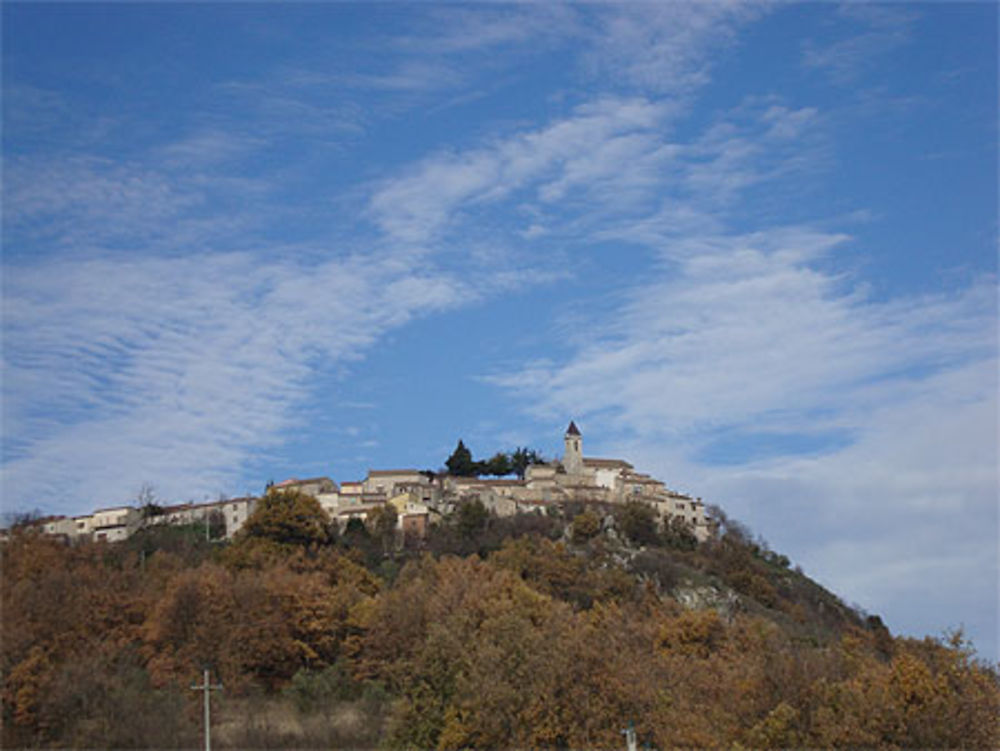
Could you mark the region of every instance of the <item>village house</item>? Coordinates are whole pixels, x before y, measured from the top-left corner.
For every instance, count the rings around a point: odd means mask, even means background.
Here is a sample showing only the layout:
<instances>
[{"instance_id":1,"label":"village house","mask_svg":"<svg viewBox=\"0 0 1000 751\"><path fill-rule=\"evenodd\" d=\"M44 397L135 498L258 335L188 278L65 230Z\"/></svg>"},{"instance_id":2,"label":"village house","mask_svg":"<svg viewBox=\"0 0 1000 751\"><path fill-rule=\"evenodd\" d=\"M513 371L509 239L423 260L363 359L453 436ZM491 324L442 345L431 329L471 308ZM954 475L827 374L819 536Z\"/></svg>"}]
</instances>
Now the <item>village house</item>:
<instances>
[{"instance_id":1,"label":"village house","mask_svg":"<svg viewBox=\"0 0 1000 751\"><path fill-rule=\"evenodd\" d=\"M179 526L217 522L224 527L224 539L231 539L240 530L255 507L256 499L251 497L229 499L221 499L215 502L178 504L159 508L153 513L147 513L141 523L146 526L172 525Z\"/></svg>"},{"instance_id":2,"label":"village house","mask_svg":"<svg viewBox=\"0 0 1000 751\"><path fill-rule=\"evenodd\" d=\"M71 539L76 533L77 524L75 518L68 518L64 516L54 516L39 520L38 522L45 534Z\"/></svg>"},{"instance_id":3,"label":"village house","mask_svg":"<svg viewBox=\"0 0 1000 751\"><path fill-rule=\"evenodd\" d=\"M431 508L424 502L422 494L408 489L392 498L387 502L393 506L397 514L397 528L403 535L404 539L421 539L426 536L428 530L431 512Z\"/></svg>"},{"instance_id":4,"label":"village house","mask_svg":"<svg viewBox=\"0 0 1000 751\"><path fill-rule=\"evenodd\" d=\"M128 506L119 506L95 511L91 521L91 534L94 540L104 540L108 542L117 542L127 539L139 526L142 516L136 508Z\"/></svg>"},{"instance_id":5,"label":"village house","mask_svg":"<svg viewBox=\"0 0 1000 751\"><path fill-rule=\"evenodd\" d=\"M404 489L429 485L429 480L427 476L418 470L412 469L404 469L400 470L370 470L363 484L365 494L371 494L392 495Z\"/></svg>"},{"instance_id":6,"label":"village house","mask_svg":"<svg viewBox=\"0 0 1000 751\"><path fill-rule=\"evenodd\" d=\"M337 485L328 477L324 476L305 479L301 480L296 478L291 478L276 484L271 487L272 490L280 492L291 491L296 491L307 495L316 496L320 494L337 492Z\"/></svg>"},{"instance_id":7,"label":"village house","mask_svg":"<svg viewBox=\"0 0 1000 751\"><path fill-rule=\"evenodd\" d=\"M350 505L356 504L360 502L364 489L364 483L360 481L346 481L341 483L340 488L339 496L342 503Z\"/></svg>"}]
</instances>

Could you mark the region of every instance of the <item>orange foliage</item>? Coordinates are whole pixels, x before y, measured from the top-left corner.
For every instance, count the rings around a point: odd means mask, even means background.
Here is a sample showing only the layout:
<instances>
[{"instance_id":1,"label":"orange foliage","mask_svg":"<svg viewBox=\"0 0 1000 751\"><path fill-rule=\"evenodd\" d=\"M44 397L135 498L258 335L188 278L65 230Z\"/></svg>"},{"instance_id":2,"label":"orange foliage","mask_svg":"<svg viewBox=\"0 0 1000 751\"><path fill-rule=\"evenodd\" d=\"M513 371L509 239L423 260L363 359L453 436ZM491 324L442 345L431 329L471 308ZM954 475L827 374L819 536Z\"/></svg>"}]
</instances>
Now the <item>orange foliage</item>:
<instances>
[{"instance_id":1,"label":"orange foliage","mask_svg":"<svg viewBox=\"0 0 1000 751\"><path fill-rule=\"evenodd\" d=\"M738 612L690 611L635 581L591 540L585 555L538 537L509 541L488 559L427 556L407 563L390 586L331 545L280 545L260 555L245 546L194 566L175 554L156 552L141 561L125 547L92 544L69 548L44 538L15 536L4 549L0 661L3 677L4 747L86 744L103 737L123 711L144 712L165 697L196 715L196 698L186 688L204 663L211 665L231 696L259 687L272 695L301 670L306 678L336 664L357 680L379 681L392 700L392 717L384 741L389 746L449 749L473 747L620 748L622 726L634 721L640 741L658 748L917 747L997 748L1000 737L1000 687L995 669L977 662L958 636L948 643L893 639L886 629L846 625L836 640L816 640L784 612L766 611L772 619ZM151 744L195 727L180 720L175 730L155 730L156 722L136 723L120 743ZM75 695L66 679L86 684L104 700Z\"/></svg>"}]
</instances>

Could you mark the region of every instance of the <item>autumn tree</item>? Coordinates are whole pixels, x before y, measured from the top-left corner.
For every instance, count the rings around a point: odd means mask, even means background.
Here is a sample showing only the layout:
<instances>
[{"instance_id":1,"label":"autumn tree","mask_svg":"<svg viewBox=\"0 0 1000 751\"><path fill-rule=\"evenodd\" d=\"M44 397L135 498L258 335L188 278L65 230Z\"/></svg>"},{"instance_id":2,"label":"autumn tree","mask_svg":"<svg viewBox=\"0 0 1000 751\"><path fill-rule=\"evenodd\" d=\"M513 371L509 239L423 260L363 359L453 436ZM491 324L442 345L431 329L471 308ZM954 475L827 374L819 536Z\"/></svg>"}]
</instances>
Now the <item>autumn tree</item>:
<instances>
[{"instance_id":1,"label":"autumn tree","mask_svg":"<svg viewBox=\"0 0 1000 751\"><path fill-rule=\"evenodd\" d=\"M395 546L397 530L398 512L392 504L386 503L370 511L368 515L368 525L371 529L373 535L381 544L383 554L388 554L392 552Z\"/></svg>"},{"instance_id":2,"label":"autumn tree","mask_svg":"<svg viewBox=\"0 0 1000 751\"><path fill-rule=\"evenodd\" d=\"M295 490L284 491L272 489L257 502L255 508L237 534L233 545L225 553L228 562L235 565L250 565L267 556L286 554L297 548L327 544L331 541L329 516L314 497Z\"/></svg>"},{"instance_id":3,"label":"autumn tree","mask_svg":"<svg viewBox=\"0 0 1000 751\"><path fill-rule=\"evenodd\" d=\"M573 518L571 533L573 542L577 544L581 544L585 543L596 536L601 530L601 519L592 511L588 510L582 512Z\"/></svg>"}]
</instances>

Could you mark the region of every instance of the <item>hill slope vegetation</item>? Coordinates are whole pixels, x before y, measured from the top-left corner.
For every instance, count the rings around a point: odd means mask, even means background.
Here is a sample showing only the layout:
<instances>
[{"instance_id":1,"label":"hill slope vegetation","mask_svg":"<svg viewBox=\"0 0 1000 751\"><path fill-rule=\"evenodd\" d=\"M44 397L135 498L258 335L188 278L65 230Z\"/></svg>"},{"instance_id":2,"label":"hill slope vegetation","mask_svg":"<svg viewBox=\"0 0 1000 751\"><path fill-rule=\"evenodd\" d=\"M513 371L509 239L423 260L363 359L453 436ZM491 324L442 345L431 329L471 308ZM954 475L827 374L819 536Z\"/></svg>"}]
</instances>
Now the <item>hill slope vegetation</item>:
<instances>
[{"instance_id":1,"label":"hill slope vegetation","mask_svg":"<svg viewBox=\"0 0 1000 751\"><path fill-rule=\"evenodd\" d=\"M226 688L213 698L216 748L621 748L621 730L633 722L641 742L653 747L770 748L996 748L999 741L1000 680L994 667L980 662L958 634L942 640L894 638L877 618L853 611L718 511L716 536L699 546L681 525L661 529L645 507L570 507L548 514L496 519L476 504L465 504L421 541L400 548L390 521L377 518L338 533L311 497L268 495L243 533L231 545L205 544L196 528L147 529L125 543L67 546L24 530L15 531L3 551L2 605L3 747L177 748L199 745L201 696L189 688L207 665Z\"/></svg>"}]
</instances>

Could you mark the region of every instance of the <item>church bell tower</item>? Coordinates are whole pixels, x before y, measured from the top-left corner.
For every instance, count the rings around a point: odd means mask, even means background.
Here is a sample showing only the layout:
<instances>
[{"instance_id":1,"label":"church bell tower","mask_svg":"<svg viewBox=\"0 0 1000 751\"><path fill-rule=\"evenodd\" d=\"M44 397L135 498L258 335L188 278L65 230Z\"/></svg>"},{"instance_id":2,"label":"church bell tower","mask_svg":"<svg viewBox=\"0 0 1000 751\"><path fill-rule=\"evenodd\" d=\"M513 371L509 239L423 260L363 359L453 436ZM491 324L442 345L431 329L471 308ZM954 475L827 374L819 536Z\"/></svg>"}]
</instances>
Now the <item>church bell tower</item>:
<instances>
[{"instance_id":1,"label":"church bell tower","mask_svg":"<svg viewBox=\"0 0 1000 751\"><path fill-rule=\"evenodd\" d=\"M564 446L563 467L568 474L582 474L583 468L582 441L582 436L574 421L571 421L564 436Z\"/></svg>"}]
</instances>

